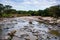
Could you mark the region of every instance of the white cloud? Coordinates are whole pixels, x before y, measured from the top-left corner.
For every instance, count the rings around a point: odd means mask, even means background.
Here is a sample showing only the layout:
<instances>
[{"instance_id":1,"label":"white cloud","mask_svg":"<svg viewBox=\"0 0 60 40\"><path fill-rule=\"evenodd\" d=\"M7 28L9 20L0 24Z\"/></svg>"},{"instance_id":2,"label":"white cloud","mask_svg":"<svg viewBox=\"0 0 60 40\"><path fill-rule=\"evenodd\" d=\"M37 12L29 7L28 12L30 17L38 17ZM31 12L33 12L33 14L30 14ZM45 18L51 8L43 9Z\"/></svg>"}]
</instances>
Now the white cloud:
<instances>
[{"instance_id":1,"label":"white cloud","mask_svg":"<svg viewBox=\"0 0 60 40\"><path fill-rule=\"evenodd\" d=\"M1 3L3 3L5 6L7 4L13 6L14 9L21 10L35 10L44 9L53 5L55 5L60 4L59 1L60 3L60 1L52 0L22 0L24 1L20 0L21 1L17 0L18 1L14 0L16 1L8 0L1 0L0 4ZM58 2L58 3L57 4L57 2Z\"/></svg>"}]
</instances>

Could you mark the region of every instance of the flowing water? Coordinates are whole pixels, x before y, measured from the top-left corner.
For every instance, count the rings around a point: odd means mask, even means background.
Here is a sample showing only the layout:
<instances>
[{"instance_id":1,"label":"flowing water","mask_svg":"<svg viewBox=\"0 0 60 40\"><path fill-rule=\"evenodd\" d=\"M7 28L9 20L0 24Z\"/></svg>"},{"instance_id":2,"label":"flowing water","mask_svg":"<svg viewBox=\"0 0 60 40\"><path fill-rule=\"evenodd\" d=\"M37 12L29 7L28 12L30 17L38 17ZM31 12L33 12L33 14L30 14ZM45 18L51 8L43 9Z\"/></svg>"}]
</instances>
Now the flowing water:
<instances>
[{"instance_id":1,"label":"flowing water","mask_svg":"<svg viewBox=\"0 0 60 40\"><path fill-rule=\"evenodd\" d=\"M52 27L52 25L48 25L43 23L41 23L35 20L30 21L25 19L19 18L9 18L11 19L6 20L8 19L4 19L4 21L0 22L0 28L1 26L0 31L0 39L2 40L3 39L7 39L9 35L6 35L12 31L16 30L16 33L14 35L16 36L12 36L14 37L10 40L60 40L60 36L56 36L49 33L50 30L56 30L60 31L60 30L57 26L53 25Z\"/></svg>"}]
</instances>

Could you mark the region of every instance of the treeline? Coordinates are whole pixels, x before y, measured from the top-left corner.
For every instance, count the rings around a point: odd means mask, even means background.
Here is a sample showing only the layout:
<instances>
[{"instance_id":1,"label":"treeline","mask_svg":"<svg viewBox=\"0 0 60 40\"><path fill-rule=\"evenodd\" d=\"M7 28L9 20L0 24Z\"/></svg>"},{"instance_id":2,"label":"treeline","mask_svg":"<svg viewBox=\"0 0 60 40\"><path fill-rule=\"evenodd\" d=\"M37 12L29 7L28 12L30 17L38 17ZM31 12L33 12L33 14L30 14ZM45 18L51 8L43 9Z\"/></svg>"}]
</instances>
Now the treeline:
<instances>
[{"instance_id":1,"label":"treeline","mask_svg":"<svg viewBox=\"0 0 60 40\"><path fill-rule=\"evenodd\" d=\"M60 17L60 5L58 5L52 6L43 10L34 11L30 10L28 11L18 10L18 11L14 9L12 9L12 6L8 5L4 5L0 3L0 17L9 17L22 16L45 16L56 17L56 18Z\"/></svg>"}]
</instances>

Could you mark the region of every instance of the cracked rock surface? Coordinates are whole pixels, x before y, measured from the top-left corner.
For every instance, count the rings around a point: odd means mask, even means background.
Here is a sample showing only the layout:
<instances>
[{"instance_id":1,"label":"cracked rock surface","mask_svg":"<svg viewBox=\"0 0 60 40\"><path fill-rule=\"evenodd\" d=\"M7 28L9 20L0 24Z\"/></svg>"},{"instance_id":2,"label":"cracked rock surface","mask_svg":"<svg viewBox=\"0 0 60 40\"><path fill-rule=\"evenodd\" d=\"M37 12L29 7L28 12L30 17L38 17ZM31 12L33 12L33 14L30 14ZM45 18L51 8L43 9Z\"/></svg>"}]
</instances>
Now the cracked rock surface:
<instances>
[{"instance_id":1,"label":"cracked rock surface","mask_svg":"<svg viewBox=\"0 0 60 40\"><path fill-rule=\"evenodd\" d=\"M34 18L27 19L29 18L25 19L27 18L11 18L7 20L6 18L4 21L0 22L0 27L1 25L2 29L0 29L1 30L1 34L2 34L0 38L0 39L4 39L9 40L9 38L12 40L60 40L60 36L57 36L48 32L51 30L57 30L60 34L60 28L59 30L60 27L59 27L55 25L49 25L42 23L39 22L35 20L31 20ZM11 39L11 35L13 35L12 37ZM9 32L9 36L8 34ZM15 31L16 31L16 32L15 33Z\"/></svg>"}]
</instances>

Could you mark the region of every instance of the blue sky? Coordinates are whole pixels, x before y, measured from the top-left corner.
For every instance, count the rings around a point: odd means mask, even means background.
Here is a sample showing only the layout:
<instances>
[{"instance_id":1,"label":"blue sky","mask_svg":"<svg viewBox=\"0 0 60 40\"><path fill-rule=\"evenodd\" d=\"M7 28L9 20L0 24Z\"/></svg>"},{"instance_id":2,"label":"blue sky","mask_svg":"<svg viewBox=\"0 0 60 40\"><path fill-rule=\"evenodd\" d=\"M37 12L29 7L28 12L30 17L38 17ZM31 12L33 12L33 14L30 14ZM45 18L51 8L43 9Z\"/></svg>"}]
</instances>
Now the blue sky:
<instances>
[{"instance_id":1,"label":"blue sky","mask_svg":"<svg viewBox=\"0 0 60 40\"><path fill-rule=\"evenodd\" d=\"M37 10L41 9L42 10L51 6L57 5L60 4L60 0L0 0L0 4L1 3L5 5L11 5L13 9L20 10Z\"/></svg>"}]
</instances>

